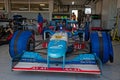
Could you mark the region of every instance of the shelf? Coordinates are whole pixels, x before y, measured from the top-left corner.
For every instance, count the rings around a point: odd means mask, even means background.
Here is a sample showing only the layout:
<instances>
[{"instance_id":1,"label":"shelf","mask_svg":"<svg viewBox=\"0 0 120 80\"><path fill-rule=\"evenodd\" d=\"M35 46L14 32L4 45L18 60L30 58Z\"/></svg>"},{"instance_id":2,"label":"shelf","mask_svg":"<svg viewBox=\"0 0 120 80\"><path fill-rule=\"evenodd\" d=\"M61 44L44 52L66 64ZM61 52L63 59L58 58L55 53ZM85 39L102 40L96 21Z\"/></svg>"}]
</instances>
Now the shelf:
<instances>
[{"instance_id":1,"label":"shelf","mask_svg":"<svg viewBox=\"0 0 120 80\"><path fill-rule=\"evenodd\" d=\"M70 13L53 13L53 16L55 14L56 15L61 14L59 15L63 14L61 15L67 14L65 15L70 15Z\"/></svg>"},{"instance_id":2,"label":"shelf","mask_svg":"<svg viewBox=\"0 0 120 80\"><path fill-rule=\"evenodd\" d=\"M29 0L11 0L10 4L11 3L28 3Z\"/></svg>"},{"instance_id":3,"label":"shelf","mask_svg":"<svg viewBox=\"0 0 120 80\"><path fill-rule=\"evenodd\" d=\"M0 10L5 10L5 4L4 3L0 3Z\"/></svg>"},{"instance_id":4,"label":"shelf","mask_svg":"<svg viewBox=\"0 0 120 80\"><path fill-rule=\"evenodd\" d=\"M30 2L34 3L35 2L39 3L40 2L47 2L48 4L49 0L30 0Z\"/></svg>"},{"instance_id":5,"label":"shelf","mask_svg":"<svg viewBox=\"0 0 120 80\"><path fill-rule=\"evenodd\" d=\"M47 3L33 3L35 4L31 3L30 4L30 11L49 11L49 4Z\"/></svg>"},{"instance_id":6,"label":"shelf","mask_svg":"<svg viewBox=\"0 0 120 80\"><path fill-rule=\"evenodd\" d=\"M11 3L11 10L18 11L28 11L29 9L29 4L27 3Z\"/></svg>"},{"instance_id":7,"label":"shelf","mask_svg":"<svg viewBox=\"0 0 120 80\"><path fill-rule=\"evenodd\" d=\"M18 12L30 12L39 13L37 12L44 13L49 13L49 11L16 11L12 10L11 12L15 12L13 13Z\"/></svg>"},{"instance_id":8,"label":"shelf","mask_svg":"<svg viewBox=\"0 0 120 80\"><path fill-rule=\"evenodd\" d=\"M5 9L5 4L4 0L0 0L0 11L4 11Z\"/></svg>"},{"instance_id":9,"label":"shelf","mask_svg":"<svg viewBox=\"0 0 120 80\"><path fill-rule=\"evenodd\" d=\"M65 19L69 20L71 18L52 18L52 20L61 20Z\"/></svg>"},{"instance_id":10,"label":"shelf","mask_svg":"<svg viewBox=\"0 0 120 80\"><path fill-rule=\"evenodd\" d=\"M34 2L31 0L19 0L21 1L15 0L11 0L10 4L11 6L11 11L30 11L28 12L35 11L49 11L49 2L47 2L44 0L45 1L41 0L34 0Z\"/></svg>"},{"instance_id":11,"label":"shelf","mask_svg":"<svg viewBox=\"0 0 120 80\"><path fill-rule=\"evenodd\" d=\"M62 5L54 5L53 12L59 12L64 13L69 12L69 6L66 5L62 6L64 5L60 6Z\"/></svg>"},{"instance_id":12,"label":"shelf","mask_svg":"<svg viewBox=\"0 0 120 80\"><path fill-rule=\"evenodd\" d=\"M50 4L47 2L30 2L30 4L42 4L40 3L45 4Z\"/></svg>"},{"instance_id":13,"label":"shelf","mask_svg":"<svg viewBox=\"0 0 120 80\"><path fill-rule=\"evenodd\" d=\"M30 4L27 2L11 2L11 4Z\"/></svg>"},{"instance_id":14,"label":"shelf","mask_svg":"<svg viewBox=\"0 0 120 80\"><path fill-rule=\"evenodd\" d=\"M70 13L53 13L52 16L52 20L57 20L66 19L70 19Z\"/></svg>"}]
</instances>

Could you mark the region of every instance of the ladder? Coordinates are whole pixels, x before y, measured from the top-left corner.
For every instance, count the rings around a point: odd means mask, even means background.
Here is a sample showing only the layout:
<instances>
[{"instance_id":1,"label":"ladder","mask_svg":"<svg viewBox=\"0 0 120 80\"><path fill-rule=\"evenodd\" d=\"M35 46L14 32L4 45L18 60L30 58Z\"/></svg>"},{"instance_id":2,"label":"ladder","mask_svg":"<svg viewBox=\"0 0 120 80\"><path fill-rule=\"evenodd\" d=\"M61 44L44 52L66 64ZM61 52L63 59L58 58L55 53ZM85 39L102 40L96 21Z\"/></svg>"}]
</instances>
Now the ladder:
<instances>
[{"instance_id":1,"label":"ladder","mask_svg":"<svg viewBox=\"0 0 120 80\"><path fill-rule=\"evenodd\" d=\"M115 26L113 30L112 38L113 42L115 40L120 41L118 30L119 30L118 24L118 20L119 16L117 14L116 18L116 22L114 26Z\"/></svg>"}]
</instances>

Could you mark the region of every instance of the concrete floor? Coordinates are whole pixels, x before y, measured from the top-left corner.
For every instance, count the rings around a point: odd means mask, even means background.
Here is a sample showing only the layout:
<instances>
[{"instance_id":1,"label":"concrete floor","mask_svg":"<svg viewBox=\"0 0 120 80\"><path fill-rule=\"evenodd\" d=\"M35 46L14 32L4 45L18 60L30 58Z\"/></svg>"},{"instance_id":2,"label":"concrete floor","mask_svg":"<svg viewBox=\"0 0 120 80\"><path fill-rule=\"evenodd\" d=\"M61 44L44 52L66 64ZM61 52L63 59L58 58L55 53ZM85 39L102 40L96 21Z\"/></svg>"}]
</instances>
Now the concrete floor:
<instances>
[{"instance_id":1,"label":"concrete floor","mask_svg":"<svg viewBox=\"0 0 120 80\"><path fill-rule=\"evenodd\" d=\"M76 74L60 73L53 73L37 72L21 72L11 71L11 59L9 55L9 47L8 45L4 45L0 46L0 80L120 80L120 52L119 54L120 50L120 43L113 42L115 43L113 43L114 51L114 63L109 63L108 61L108 63L103 65L103 75L100 77L96 76L98 75L81 74Z\"/></svg>"}]
</instances>

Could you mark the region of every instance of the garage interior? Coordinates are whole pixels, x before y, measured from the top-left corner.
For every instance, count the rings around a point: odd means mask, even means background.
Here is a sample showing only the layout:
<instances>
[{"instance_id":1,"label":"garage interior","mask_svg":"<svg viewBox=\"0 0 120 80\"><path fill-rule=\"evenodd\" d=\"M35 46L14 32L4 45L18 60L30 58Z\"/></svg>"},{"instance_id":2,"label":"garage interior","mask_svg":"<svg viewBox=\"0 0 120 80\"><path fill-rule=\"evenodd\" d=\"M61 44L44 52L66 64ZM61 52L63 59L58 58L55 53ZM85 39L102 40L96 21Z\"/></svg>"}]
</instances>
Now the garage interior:
<instances>
[{"instance_id":1,"label":"garage interior","mask_svg":"<svg viewBox=\"0 0 120 80\"><path fill-rule=\"evenodd\" d=\"M1 27L6 28L10 23L10 21L14 19L14 15L21 15L23 19L28 20L26 29L26 22L22 21L18 27L14 29L17 31L17 29L23 30L23 31L27 29L33 29L36 35L35 34L35 39L38 40L43 38L41 34L38 31L38 23L37 19L38 17L38 13L42 13L41 14L45 21L43 24L43 27L47 26L50 21L61 20L65 19L67 20L71 20L71 14L74 12L76 16L76 17L75 21L79 23L79 17L83 17L80 23L80 27L87 19L90 23L90 28L95 27L108 31L108 35L109 33L112 41L113 52L114 54L114 60L112 64L109 60L108 62L104 64L103 62L102 67L102 69L101 74L103 75L89 74L75 73L71 73L49 72L29 71L16 71L12 70L13 65L12 63L12 59L9 51L11 50L10 45L11 41L3 43L2 39L0 35L0 67L1 65L0 72L0 80L57 80L55 79L59 80L63 79L64 80L120 80L120 71L119 66L120 68L120 62L119 60L120 56L119 52L120 44L120 7L119 2L120 4L120 0L0 0L0 30L2 31ZM85 9L91 9L87 12L84 12L87 10ZM87 14L89 19L86 18ZM90 40L89 38L88 43ZM97 18L94 17L98 16L97 17ZM5 37L3 36L2 36L3 38ZM21 27L22 25L22 29Z\"/></svg>"}]
</instances>

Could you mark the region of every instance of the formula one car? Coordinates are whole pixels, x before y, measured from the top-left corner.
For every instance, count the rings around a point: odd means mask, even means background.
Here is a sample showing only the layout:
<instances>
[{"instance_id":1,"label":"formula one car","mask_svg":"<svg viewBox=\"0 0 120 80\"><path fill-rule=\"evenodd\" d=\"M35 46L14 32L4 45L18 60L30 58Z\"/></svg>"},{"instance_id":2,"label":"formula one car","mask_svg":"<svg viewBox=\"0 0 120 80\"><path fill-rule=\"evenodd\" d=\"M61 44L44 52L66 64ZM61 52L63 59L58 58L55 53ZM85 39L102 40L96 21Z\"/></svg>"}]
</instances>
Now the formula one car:
<instances>
[{"instance_id":1,"label":"formula one car","mask_svg":"<svg viewBox=\"0 0 120 80\"><path fill-rule=\"evenodd\" d=\"M63 31L54 33L49 40L43 40L35 41L35 38L32 32L28 31L18 31L14 33L14 34L9 45L9 49L10 55L12 59L12 70L15 71L32 71L51 72L57 72L76 73L80 73L97 74L101 74L102 72L102 63L105 63L109 61L109 59L112 63L113 59L113 56L111 43L109 37L109 35L105 32L92 32L91 35L91 41L90 45L88 42L81 42L72 40L68 38L68 34L67 33ZM90 52L89 48L90 46L91 50ZM108 48L105 48L106 47ZM107 50L104 50L105 49Z\"/></svg>"},{"instance_id":2,"label":"formula one car","mask_svg":"<svg viewBox=\"0 0 120 80\"><path fill-rule=\"evenodd\" d=\"M19 30L15 32L10 42L9 47L9 52L12 59L12 70L15 71L31 71L50 72L58 72L75 73L79 73L98 74L102 74L102 63L107 63L108 61L113 62L113 50L111 41L110 36L107 32L103 31L94 31L90 33L90 38L88 41L88 31L86 35L87 28L86 30L75 30L74 35L68 34L71 33L64 30L55 31L47 30L44 31L44 40L36 40L35 35L30 31L26 31L28 30L23 31ZM51 34L50 35L48 39L46 36L47 32ZM89 24L85 25L88 26L88 25ZM84 36L87 35L87 37ZM76 36L77 34L77 38Z\"/></svg>"}]
</instances>

